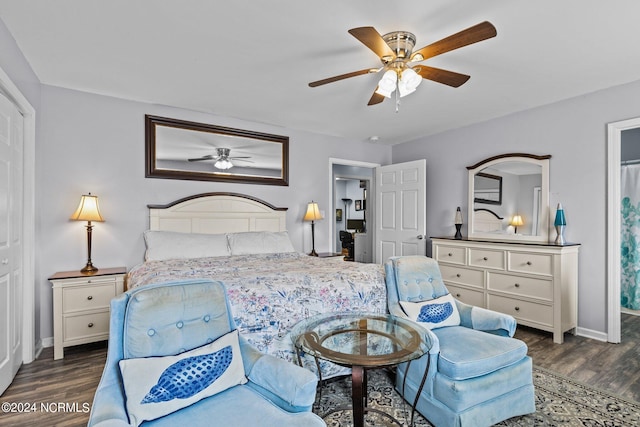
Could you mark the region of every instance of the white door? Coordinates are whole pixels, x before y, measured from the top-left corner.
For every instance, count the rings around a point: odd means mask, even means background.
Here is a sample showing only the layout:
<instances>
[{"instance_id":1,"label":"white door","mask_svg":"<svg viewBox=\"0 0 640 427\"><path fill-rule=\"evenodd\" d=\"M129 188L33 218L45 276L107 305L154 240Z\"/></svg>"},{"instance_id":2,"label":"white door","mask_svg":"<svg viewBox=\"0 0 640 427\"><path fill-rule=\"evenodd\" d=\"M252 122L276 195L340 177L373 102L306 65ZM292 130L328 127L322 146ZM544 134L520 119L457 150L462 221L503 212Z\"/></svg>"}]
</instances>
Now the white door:
<instances>
[{"instance_id":1,"label":"white door","mask_svg":"<svg viewBox=\"0 0 640 427\"><path fill-rule=\"evenodd\" d=\"M384 263L390 256L413 255L426 255L426 159L385 166L376 168L376 235L376 263Z\"/></svg>"},{"instance_id":2,"label":"white door","mask_svg":"<svg viewBox=\"0 0 640 427\"><path fill-rule=\"evenodd\" d=\"M23 118L12 102L0 94L0 320L0 395L9 386L22 362L23 264L22 260L23 194Z\"/></svg>"}]
</instances>

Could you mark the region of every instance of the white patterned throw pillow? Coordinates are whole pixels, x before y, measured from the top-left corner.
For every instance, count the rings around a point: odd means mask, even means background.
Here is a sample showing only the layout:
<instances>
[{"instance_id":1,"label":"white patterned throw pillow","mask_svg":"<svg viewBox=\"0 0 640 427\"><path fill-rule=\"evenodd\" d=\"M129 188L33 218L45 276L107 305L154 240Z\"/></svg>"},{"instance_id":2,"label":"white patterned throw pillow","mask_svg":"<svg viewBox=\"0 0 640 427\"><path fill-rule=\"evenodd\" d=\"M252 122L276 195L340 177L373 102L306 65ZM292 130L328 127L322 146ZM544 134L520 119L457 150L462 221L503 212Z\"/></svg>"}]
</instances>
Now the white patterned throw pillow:
<instances>
[{"instance_id":1,"label":"white patterned throw pillow","mask_svg":"<svg viewBox=\"0 0 640 427\"><path fill-rule=\"evenodd\" d=\"M431 300L419 302L414 302L400 301L401 306L409 318L414 321L419 322L424 326L431 329L447 326L458 326L460 323L460 318L454 298L451 294L447 294L438 298Z\"/></svg>"},{"instance_id":2,"label":"white patterned throw pillow","mask_svg":"<svg viewBox=\"0 0 640 427\"><path fill-rule=\"evenodd\" d=\"M125 359L118 362L122 374L126 397L126 405L131 425L139 426L144 420L152 420L169 414L236 385L247 383L239 346L238 331L234 330L211 343L181 354L172 356Z\"/></svg>"}]
</instances>

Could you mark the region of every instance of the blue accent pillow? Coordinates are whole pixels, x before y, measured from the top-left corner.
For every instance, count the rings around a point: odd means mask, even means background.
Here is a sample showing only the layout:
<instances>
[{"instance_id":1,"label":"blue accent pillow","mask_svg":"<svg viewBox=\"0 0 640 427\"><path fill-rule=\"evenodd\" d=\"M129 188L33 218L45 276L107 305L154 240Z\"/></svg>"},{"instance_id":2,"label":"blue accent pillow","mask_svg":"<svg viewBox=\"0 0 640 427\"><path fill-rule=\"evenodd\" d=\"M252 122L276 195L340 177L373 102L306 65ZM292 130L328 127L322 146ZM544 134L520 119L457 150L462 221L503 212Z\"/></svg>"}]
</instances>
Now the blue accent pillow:
<instances>
[{"instance_id":1,"label":"blue accent pillow","mask_svg":"<svg viewBox=\"0 0 640 427\"><path fill-rule=\"evenodd\" d=\"M454 298L451 294L448 294L432 300L418 302L400 301L400 304L409 319L418 322L429 329L433 329L446 326L458 326L460 323L460 318Z\"/></svg>"},{"instance_id":2,"label":"blue accent pillow","mask_svg":"<svg viewBox=\"0 0 640 427\"><path fill-rule=\"evenodd\" d=\"M214 342L187 352L172 356L125 359L119 362L126 395L126 405L131 425L138 425L146 420L152 420L171 413L239 384L247 383L239 346L238 331L235 330L219 338Z\"/></svg>"}]
</instances>

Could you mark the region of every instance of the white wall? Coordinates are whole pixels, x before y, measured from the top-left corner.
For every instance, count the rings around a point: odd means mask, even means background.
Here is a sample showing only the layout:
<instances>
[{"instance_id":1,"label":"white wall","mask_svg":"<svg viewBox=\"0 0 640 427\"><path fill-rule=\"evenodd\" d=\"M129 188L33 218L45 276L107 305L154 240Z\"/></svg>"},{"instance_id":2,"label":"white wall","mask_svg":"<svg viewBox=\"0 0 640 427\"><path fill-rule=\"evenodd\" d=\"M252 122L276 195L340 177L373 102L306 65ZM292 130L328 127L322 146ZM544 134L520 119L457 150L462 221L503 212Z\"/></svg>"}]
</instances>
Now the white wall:
<instances>
[{"instance_id":1,"label":"white wall","mask_svg":"<svg viewBox=\"0 0 640 427\"><path fill-rule=\"evenodd\" d=\"M581 243L579 275L579 303L578 322L580 328L606 334L606 221L606 123L640 116L640 81L560 102L399 145L393 148L393 163L425 157L427 161L427 232L429 236L453 235L454 229L452 224L456 206L462 206L462 212L467 212L467 166L494 155L513 152L526 152L536 154L551 154L550 173L551 205L562 202L568 223L565 235L568 241Z\"/></svg>"},{"instance_id":2,"label":"white wall","mask_svg":"<svg viewBox=\"0 0 640 427\"><path fill-rule=\"evenodd\" d=\"M148 228L147 204L162 204L193 194L216 191L245 193L264 200L276 206L288 207L287 226L296 249L305 252L311 251L311 234L309 224L301 222L308 202L314 199L321 206L330 206L326 189L331 179L328 166L330 157L384 164L390 163L391 148L353 140L347 140L190 111L96 95L43 85L41 106L42 136L37 144L38 156L37 182L40 197L36 205L40 232L37 236L37 257L40 261L40 272L35 291L41 293L41 337L52 337L51 287L46 279L56 271L77 270L86 263L86 233L84 223L68 221L69 217L76 207L82 194L91 192L99 197L100 208L106 223L94 223L92 261L98 267L125 266L129 268L142 261L144 250L142 232ZM144 114L175 118L289 136L289 187L172 180L145 178ZM319 221L316 225L316 251L331 252L328 221Z\"/></svg>"}]
</instances>

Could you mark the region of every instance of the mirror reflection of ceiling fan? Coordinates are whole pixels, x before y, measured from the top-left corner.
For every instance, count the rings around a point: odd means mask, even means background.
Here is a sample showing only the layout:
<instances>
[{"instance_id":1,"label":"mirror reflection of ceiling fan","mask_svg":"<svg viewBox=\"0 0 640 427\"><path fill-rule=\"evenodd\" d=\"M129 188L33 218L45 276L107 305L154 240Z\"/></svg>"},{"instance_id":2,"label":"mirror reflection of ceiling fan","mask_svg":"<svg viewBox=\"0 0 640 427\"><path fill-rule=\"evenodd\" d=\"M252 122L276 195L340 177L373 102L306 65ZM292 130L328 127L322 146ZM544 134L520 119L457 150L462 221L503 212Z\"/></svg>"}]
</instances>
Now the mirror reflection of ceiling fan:
<instances>
[{"instance_id":1,"label":"mirror reflection of ceiling fan","mask_svg":"<svg viewBox=\"0 0 640 427\"><path fill-rule=\"evenodd\" d=\"M347 31L377 55L382 63L382 68L369 68L340 75L308 83L310 87L314 87L365 74L383 72L383 76L367 105L374 105L382 102L386 97L390 98L392 93L396 91L396 100L413 92L424 78L453 87L458 87L465 83L471 76L428 66L419 63L435 56L475 43L497 36L497 32L494 26L489 22L485 21L440 40L413 52L416 39L413 33L402 31L395 31L381 36L373 27L362 27L354 28Z\"/></svg>"},{"instance_id":2,"label":"mirror reflection of ceiling fan","mask_svg":"<svg viewBox=\"0 0 640 427\"><path fill-rule=\"evenodd\" d=\"M189 162L198 161L202 161L211 160L215 161L214 166L215 168L223 170L228 170L234 166L230 160L244 162L253 163L255 162L245 159L250 159L250 156L242 156L230 157L230 148L216 148L217 155L208 154L202 157L196 158L189 158L188 160Z\"/></svg>"}]
</instances>

